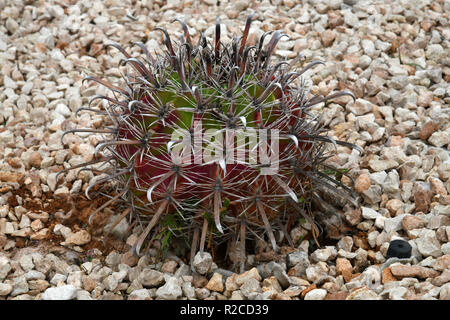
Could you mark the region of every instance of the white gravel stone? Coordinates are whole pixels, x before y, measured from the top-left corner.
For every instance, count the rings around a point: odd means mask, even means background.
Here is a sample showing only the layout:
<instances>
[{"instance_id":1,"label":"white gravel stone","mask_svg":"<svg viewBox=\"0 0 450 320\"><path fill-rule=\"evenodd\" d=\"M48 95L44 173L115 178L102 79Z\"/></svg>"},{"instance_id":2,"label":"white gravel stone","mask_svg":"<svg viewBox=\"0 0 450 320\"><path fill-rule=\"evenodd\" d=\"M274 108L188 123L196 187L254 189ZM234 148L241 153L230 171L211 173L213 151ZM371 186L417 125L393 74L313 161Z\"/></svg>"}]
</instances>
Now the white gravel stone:
<instances>
[{"instance_id":1,"label":"white gravel stone","mask_svg":"<svg viewBox=\"0 0 450 320\"><path fill-rule=\"evenodd\" d=\"M150 300L151 298L148 289L139 289L131 292L129 296L129 300Z\"/></svg>"},{"instance_id":2,"label":"white gravel stone","mask_svg":"<svg viewBox=\"0 0 450 320\"><path fill-rule=\"evenodd\" d=\"M189 299L195 299L195 290L191 283L189 282L184 282L182 286L183 295Z\"/></svg>"},{"instance_id":3,"label":"white gravel stone","mask_svg":"<svg viewBox=\"0 0 450 320\"><path fill-rule=\"evenodd\" d=\"M327 262L325 261L333 260L337 255L337 251L335 247L333 246L327 246L323 249L318 249L313 252L311 256L315 261L322 261Z\"/></svg>"},{"instance_id":4,"label":"white gravel stone","mask_svg":"<svg viewBox=\"0 0 450 320\"><path fill-rule=\"evenodd\" d=\"M139 280L142 284L143 286L148 287L155 287L161 285L165 282L164 275L162 272L157 271L150 268L144 268L139 275Z\"/></svg>"},{"instance_id":5,"label":"white gravel stone","mask_svg":"<svg viewBox=\"0 0 450 320\"><path fill-rule=\"evenodd\" d=\"M206 274L210 270L212 263L213 262L212 257L209 253L205 252L202 253L198 252L195 256L194 258L193 265L196 271L197 272L202 275Z\"/></svg>"},{"instance_id":6,"label":"white gravel stone","mask_svg":"<svg viewBox=\"0 0 450 320\"><path fill-rule=\"evenodd\" d=\"M361 208L362 212L362 216L366 219L374 220L375 219L379 216L381 215L376 211L370 208L366 207L363 207Z\"/></svg>"},{"instance_id":7,"label":"white gravel stone","mask_svg":"<svg viewBox=\"0 0 450 320\"><path fill-rule=\"evenodd\" d=\"M182 296L182 290L179 281L180 280L175 277L169 277L164 286L160 287L156 292L156 296L161 299L168 300L174 300Z\"/></svg>"},{"instance_id":8,"label":"white gravel stone","mask_svg":"<svg viewBox=\"0 0 450 320\"><path fill-rule=\"evenodd\" d=\"M66 275L62 274L56 273L52 278L50 281L51 284L56 285L61 282L64 283L66 281L67 277Z\"/></svg>"},{"instance_id":9,"label":"white gravel stone","mask_svg":"<svg viewBox=\"0 0 450 320\"><path fill-rule=\"evenodd\" d=\"M34 270L30 270L24 275L26 280L28 281L31 280L45 280L46 278L45 274L44 274L41 272Z\"/></svg>"},{"instance_id":10,"label":"white gravel stone","mask_svg":"<svg viewBox=\"0 0 450 320\"><path fill-rule=\"evenodd\" d=\"M305 295L304 300L324 300L327 294L327 291L323 289L314 289L310 291Z\"/></svg>"},{"instance_id":11,"label":"white gravel stone","mask_svg":"<svg viewBox=\"0 0 450 320\"><path fill-rule=\"evenodd\" d=\"M441 248L439 241L437 240L435 231L426 229L422 229L421 234L420 232L419 237L414 240L420 253L424 256L426 257L430 256L434 257L438 257L442 255Z\"/></svg>"},{"instance_id":12,"label":"white gravel stone","mask_svg":"<svg viewBox=\"0 0 450 320\"><path fill-rule=\"evenodd\" d=\"M349 10L345 10L347 11L344 11L344 22L348 25L355 28L358 27L359 23L359 20L357 16Z\"/></svg>"},{"instance_id":13,"label":"white gravel stone","mask_svg":"<svg viewBox=\"0 0 450 320\"><path fill-rule=\"evenodd\" d=\"M13 278L13 289L10 295L14 297L15 296L16 296L27 293L29 291L29 287L26 278L25 280L25 276L21 276Z\"/></svg>"},{"instance_id":14,"label":"white gravel stone","mask_svg":"<svg viewBox=\"0 0 450 320\"><path fill-rule=\"evenodd\" d=\"M448 242L441 245L441 251L443 255L450 255L450 242Z\"/></svg>"},{"instance_id":15,"label":"white gravel stone","mask_svg":"<svg viewBox=\"0 0 450 320\"><path fill-rule=\"evenodd\" d=\"M437 147L442 147L449 144L450 142L450 133L446 131L440 131L432 134L430 138L428 140L431 144Z\"/></svg>"},{"instance_id":16,"label":"white gravel stone","mask_svg":"<svg viewBox=\"0 0 450 320\"><path fill-rule=\"evenodd\" d=\"M450 283L445 283L441 288L439 294L439 300L450 300Z\"/></svg>"},{"instance_id":17,"label":"white gravel stone","mask_svg":"<svg viewBox=\"0 0 450 320\"><path fill-rule=\"evenodd\" d=\"M300 251L295 251L295 252L288 254L286 260L287 258L287 267L289 268L294 266L300 263L305 263L309 264L308 254L306 252Z\"/></svg>"},{"instance_id":18,"label":"white gravel stone","mask_svg":"<svg viewBox=\"0 0 450 320\"><path fill-rule=\"evenodd\" d=\"M349 236L345 236L341 238L338 243L337 246L339 249L342 249L346 251L351 252L353 245L353 238Z\"/></svg>"},{"instance_id":19,"label":"white gravel stone","mask_svg":"<svg viewBox=\"0 0 450 320\"><path fill-rule=\"evenodd\" d=\"M384 229L388 234L394 231L398 231L402 229L402 221L406 214L402 214L392 218L386 218L384 222Z\"/></svg>"},{"instance_id":20,"label":"white gravel stone","mask_svg":"<svg viewBox=\"0 0 450 320\"><path fill-rule=\"evenodd\" d=\"M88 291L84 290L78 290L76 294L76 300L93 300L93 299Z\"/></svg>"},{"instance_id":21,"label":"white gravel stone","mask_svg":"<svg viewBox=\"0 0 450 320\"><path fill-rule=\"evenodd\" d=\"M45 300L71 300L76 298L78 289L75 287L71 285L62 285L64 286L50 288L46 289L46 290L42 295L42 299Z\"/></svg>"},{"instance_id":22,"label":"white gravel stone","mask_svg":"<svg viewBox=\"0 0 450 320\"><path fill-rule=\"evenodd\" d=\"M0 283L0 296L6 296L12 292L13 288L13 286L11 284L7 283Z\"/></svg>"},{"instance_id":23,"label":"white gravel stone","mask_svg":"<svg viewBox=\"0 0 450 320\"><path fill-rule=\"evenodd\" d=\"M23 255L19 260L20 265L25 271L29 271L33 269L35 267L33 261L32 257L29 255Z\"/></svg>"}]
</instances>

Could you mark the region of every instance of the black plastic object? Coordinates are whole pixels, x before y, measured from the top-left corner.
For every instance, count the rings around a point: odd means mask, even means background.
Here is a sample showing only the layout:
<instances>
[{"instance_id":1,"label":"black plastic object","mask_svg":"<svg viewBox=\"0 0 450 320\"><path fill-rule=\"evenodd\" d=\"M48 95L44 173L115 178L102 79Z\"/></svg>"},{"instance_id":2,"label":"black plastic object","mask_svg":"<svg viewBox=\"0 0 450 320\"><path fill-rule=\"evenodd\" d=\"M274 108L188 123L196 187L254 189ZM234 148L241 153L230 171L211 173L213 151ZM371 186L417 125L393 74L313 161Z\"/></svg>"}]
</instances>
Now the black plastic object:
<instances>
[{"instance_id":1,"label":"black plastic object","mask_svg":"<svg viewBox=\"0 0 450 320\"><path fill-rule=\"evenodd\" d=\"M393 240L392 242L391 240L386 256L386 258L390 258L394 257L401 258L410 258L411 256L412 249L411 245L407 242L403 240Z\"/></svg>"}]
</instances>

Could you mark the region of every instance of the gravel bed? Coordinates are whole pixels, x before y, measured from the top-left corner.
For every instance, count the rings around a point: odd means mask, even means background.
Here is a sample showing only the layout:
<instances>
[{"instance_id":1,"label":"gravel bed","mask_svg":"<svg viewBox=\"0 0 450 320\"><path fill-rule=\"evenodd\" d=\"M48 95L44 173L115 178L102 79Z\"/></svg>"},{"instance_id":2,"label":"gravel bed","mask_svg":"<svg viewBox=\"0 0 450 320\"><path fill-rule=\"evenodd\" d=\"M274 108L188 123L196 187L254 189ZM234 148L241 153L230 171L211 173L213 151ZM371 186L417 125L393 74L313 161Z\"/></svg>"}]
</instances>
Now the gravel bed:
<instances>
[{"instance_id":1,"label":"gravel bed","mask_svg":"<svg viewBox=\"0 0 450 320\"><path fill-rule=\"evenodd\" d=\"M450 1L413 0L385 1L345 0L309 1L281 0L245 1L105 0L53 1L5 0L0 5L0 300L111 299L147 300L170 299L239 300L245 299L312 300L335 299L450 300L450 159L450 84ZM313 82L312 93L326 94L333 90L350 89L357 97L356 103L344 96L325 106L323 119L332 137L359 145L364 151L363 155L344 146L338 146L338 155L329 160L348 170L355 182L359 206L346 205L338 215L356 231L351 235L340 235L337 244L312 249L309 241L303 239L308 232L308 225L299 225L290 231L297 248L283 248L279 254L271 255L266 245L260 244L260 253L248 257L246 273L238 274L219 268L209 253L197 254L191 267L173 252L162 262L155 261L154 252L142 257L133 256L129 250L140 230L124 221L113 229L114 239L106 240L74 218L67 198L85 190L93 175L90 171L68 173L58 185L55 178L58 170L92 160L98 136L67 135L62 146L60 139L63 131L77 127L101 128L103 116L82 111L76 118L73 111L85 105L93 94L108 93L99 85L82 83L83 76L97 75L119 83L121 74L117 67L122 55L113 49L105 49L104 44L118 42L134 54L139 54L139 48L130 46L140 40L151 50L160 50L160 33L152 29L163 25L174 38L181 33L181 26L172 20L183 17L195 39L202 30L208 38L213 36L216 17L220 17L225 38L241 33L247 17L253 11L257 13L247 42L255 41L264 31L280 29L291 38L281 40L276 54L293 59L301 51L307 60L320 59L327 63L307 72ZM412 256L408 259L386 258L390 240L404 239L412 246Z\"/></svg>"}]
</instances>

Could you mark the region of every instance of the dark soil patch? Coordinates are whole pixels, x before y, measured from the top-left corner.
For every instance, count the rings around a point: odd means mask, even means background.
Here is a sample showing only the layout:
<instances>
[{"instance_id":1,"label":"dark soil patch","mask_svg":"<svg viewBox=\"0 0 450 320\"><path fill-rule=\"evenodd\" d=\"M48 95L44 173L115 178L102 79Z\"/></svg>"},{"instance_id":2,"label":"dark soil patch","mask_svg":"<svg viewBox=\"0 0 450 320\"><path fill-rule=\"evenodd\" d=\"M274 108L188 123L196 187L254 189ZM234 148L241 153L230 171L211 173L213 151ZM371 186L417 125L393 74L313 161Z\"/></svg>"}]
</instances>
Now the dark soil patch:
<instances>
[{"instance_id":1,"label":"dark soil patch","mask_svg":"<svg viewBox=\"0 0 450 320\"><path fill-rule=\"evenodd\" d=\"M113 250L121 252L127 251L128 247L123 240L117 239L111 235L105 235L103 228L107 223L109 216L104 210L96 214L92 221L92 225L89 224L89 218L92 212L107 202L109 198L101 195L97 196L92 200L87 199L84 195L76 195L61 199L54 198L51 192L44 193L41 198L33 198L30 191L24 187L20 187L19 189L12 191L12 195L8 198L7 202L12 208L19 205L16 195L22 197L22 206L30 212L36 213L47 212L50 218L46 221L43 221L44 227L49 229L49 231L44 239L36 240L31 240L27 238L15 237L16 248L44 246L48 247L50 251L55 249L54 246L60 246L60 243L64 241L63 237L54 233L53 230L56 224L62 224L68 227L74 232L84 229L92 235L92 239L88 244L81 246L85 252L95 248L101 251L105 257ZM119 212L118 204L110 204L107 209L113 212ZM63 248L70 250L70 248Z\"/></svg>"}]
</instances>

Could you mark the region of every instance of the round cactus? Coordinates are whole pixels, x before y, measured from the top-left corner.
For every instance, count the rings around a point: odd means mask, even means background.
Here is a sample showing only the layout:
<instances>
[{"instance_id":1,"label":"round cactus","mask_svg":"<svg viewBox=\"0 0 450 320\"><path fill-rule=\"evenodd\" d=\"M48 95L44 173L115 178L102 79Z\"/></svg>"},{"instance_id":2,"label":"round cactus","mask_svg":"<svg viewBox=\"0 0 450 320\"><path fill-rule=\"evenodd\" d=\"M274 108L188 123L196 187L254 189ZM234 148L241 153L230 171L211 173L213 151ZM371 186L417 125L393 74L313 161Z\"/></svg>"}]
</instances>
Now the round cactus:
<instances>
[{"instance_id":1,"label":"round cactus","mask_svg":"<svg viewBox=\"0 0 450 320\"><path fill-rule=\"evenodd\" d=\"M294 69L303 60L301 55L292 61L273 61L274 48L284 35L279 31L263 33L256 45L248 45L247 40L252 19L252 14L247 20L242 36L225 45L220 39L220 24L217 19L214 42L210 43L202 33L197 44L193 43L185 23L177 18L184 31L178 43L172 42L166 30L160 28L167 49L165 54L151 54L142 43L137 43L146 58L140 59L131 56L118 44L109 44L125 55L120 64L126 66L123 88L94 77L84 79L95 81L109 88L113 94L109 96L97 95L90 100L104 99L103 109L82 108L77 111L86 110L106 115L111 124L103 129L75 129L64 133L86 132L101 133L105 138L96 147L94 160L76 167L87 167L103 162L109 163L112 170L107 177L91 183L84 193L89 198L94 186L113 180L117 182L117 193L106 205L119 199L128 206L120 218L130 215L142 222L143 230L134 247L138 254L155 239L164 235L163 242L175 234L185 237L191 244L191 255L204 250L206 241L213 243L229 241L240 246L242 269L245 261L245 239L256 237L269 240L273 249L277 250L276 229L284 232L286 241L291 241L285 225L288 220L304 218L312 225L313 232L317 234L318 229L309 207L312 198L319 188L325 187L332 192L348 198L352 191L332 177L336 169L324 164L325 160L336 153L336 144L355 148L352 144L334 140L327 136L318 116L310 112L311 107L344 95L354 96L349 92L343 91L326 96L311 96L303 74L312 67L323 62L313 61L299 70Z\"/></svg>"}]
</instances>

